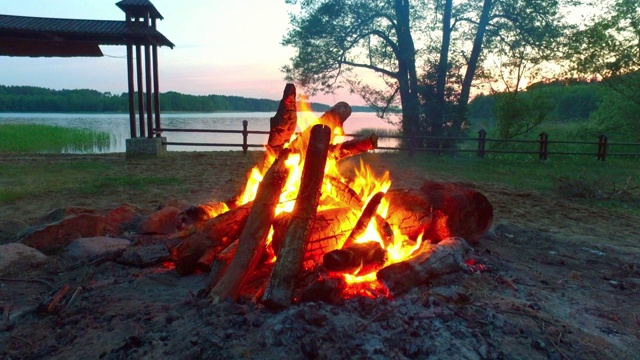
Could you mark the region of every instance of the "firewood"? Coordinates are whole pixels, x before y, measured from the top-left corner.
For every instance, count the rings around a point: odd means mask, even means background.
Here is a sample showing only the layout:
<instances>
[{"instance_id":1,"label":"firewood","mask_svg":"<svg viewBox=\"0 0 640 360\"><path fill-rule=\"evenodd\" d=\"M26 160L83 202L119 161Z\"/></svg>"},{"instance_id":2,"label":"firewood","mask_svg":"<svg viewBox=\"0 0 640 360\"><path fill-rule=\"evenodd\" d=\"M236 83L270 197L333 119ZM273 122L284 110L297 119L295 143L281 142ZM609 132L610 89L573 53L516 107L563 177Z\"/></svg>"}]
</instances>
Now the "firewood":
<instances>
[{"instance_id":1,"label":"firewood","mask_svg":"<svg viewBox=\"0 0 640 360\"><path fill-rule=\"evenodd\" d=\"M266 240L274 218L277 205L290 169L285 165L285 161L290 151L283 150L280 155L266 173L259 186L244 228L240 236L236 253L227 270L208 296L214 304L228 298L236 300L240 290L248 275L253 271L265 248Z\"/></svg>"},{"instance_id":2,"label":"firewood","mask_svg":"<svg viewBox=\"0 0 640 360\"><path fill-rule=\"evenodd\" d=\"M385 194L384 192L379 192L373 195L367 204L360 217L354 227L352 231L346 240L343 246L346 247L353 245L356 240L364 234L371 220L374 216Z\"/></svg>"},{"instance_id":3,"label":"firewood","mask_svg":"<svg viewBox=\"0 0 640 360\"><path fill-rule=\"evenodd\" d=\"M280 250L262 299L267 306L274 307L285 307L291 304L292 298L297 276L300 272L305 250L305 246L309 238L312 224L316 214L321 192L331 135L331 128L324 125L316 125L312 128L306 155L305 162L301 178L300 188L292 214L292 220L286 232L283 245Z\"/></svg>"},{"instance_id":4,"label":"firewood","mask_svg":"<svg viewBox=\"0 0 640 360\"><path fill-rule=\"evenodd\" d=\"M426 181L420 190L434 211L433 225L425 232L425 239L431 239L433 243L450 236L462 237L470 244L476 244L479 240L489 230L493 217L493 210L492 205L486 197L477 191L463 185L449 182Z\"/></svg>"},{"instance_id":5,"label":"firewood","mask_svg":"<svg viewBox=\"0 0 640 360\"><path fill-rule=\"evenodd\" d=\"M239 237L247 221L252 206L252 202L237 207L206 221L198 227L197 233L184 239L176 246L170 250L171 256L175 263L177 273L183 276L193 273L196 269L197 262L209 248L220 250L228 245Z\"/></svg>"},{"instance_id":6,"label":"firewood","mask_svg":"<svg viewBox=\"0 0 640 360\"><path fill-rule=\"evenodd\" d=\"M350 105L345 102L338 102L318 119L319 124L328 126L331 130L331 138L330 143L332 143L334 135L334 129L337 127L341 127L350 115L352 111ZM289 147L293 152L300 153L305 149L307 149L311 131L311 127L303 130L291 143Z\"/></svg>"},{"instance_id":7,"label":"firewood","mask_svg":"<svg viewBox=\"0 0 640 360\"><path fill-rule=\"evenodd\" d=\"M46 306L46 311L47 313L51 313L55 312L59 309L60 305L61 302L70 290L70 286L66 283L52 298L48 303Z\"/></svg>"},{"instance_id":8,"label":"firewood","mask_svg":"<svg viewBox=\"0 0 640 360\"><path fill-rule=\"evenodd\" d=\"M210 219L229 210L228 205L224 202L211 202L192 206L180 212L178 216L178 221L177 228L182 229L194 226L198 226Z\"/></svg>"},{"instance_id":9,"label":"firewood","mask_svg":"<svg viewBox=\"0 0 640 360\"><path fill-rule=\"evenodd\" d=\"M423 193L416 190L395 189L387 191L385 198L389 203L389 207L386 218L388 222L395 225L401 233L415 241L429 226L432 220L432 209L430 204Z\"/></svg>"},{"instance_id":10,"label":"firewood","mask_svg":"<svg viewBox=\"0 0 640 360\"><path fill-rule=\"evenodd\" d=\"M432 278L465 269L464 260L472 250L471 248L463 238L456 237L452 237L443 240L437 244L424 244L429 247L416 256L408 260L390 265L382 269L377 272L377 279L386 286L392 295L396 296L404 293L416 286L423 284Z\"/></svg>"},{"instance_id":11,"label":"firewood","mask_svg":"<svg viewBox=\"0 0 640 360\"><path fill-rule=\"evenodd\" d=\"M323 264L326 270L332 272L340 272L353 273L357 271L360 274L365 274L383 266L386 260L387 253L378 242L372 241L362 243L358 243L354 244L349 247L336 250L326 253L323 257Z\"/></svg>"},{"instance_id":12,"label":"firewood","mask_svg":"<svg viewBox=\"0 0 640 360\"><path fill-rule=\"evenodd\" d=\"M373 133L366 137L361 137L352 139L339 144L333 145L329 148L330 157L337 161L349 157L373 150L377 147L378 141L378 136Z\"/></svg>"},{"instance_id":13,"label":"firewood","mask_svg":"<svg viewBox=\"0 0 640 360\"><path fill-rule=\"evenodd\" d=\"M294 84L286 84L281 101L274 117L270 118L270 132L266 147L265 158L263 165L263 170L267 170L271 164L269 160L278 156L295 131L297 124L296 91Z\"/></svg>"},{"instance_id":14,"label":"firewood","mask_svg":"<svg viewBox=\"0 0 640 360\"><path fill-rule=\"evenodd\" d=\"M313 222L311 230L311 235L307 243L304 256L303 265L306 268L321 263L322 257L325 253L342 247L344 242L352 230L355 223L358 218L358 214L352 207L339 207L325 210L318 212ZM291 214L286 214L278 219L274 225L274 232L272 246L276 255L278 254L284 240L285 233L288 225L291 220Z\"/></svg>"},{"instance_id":15,"label":"firewood","mask_svg":"<svg viewBox=\"0 0 640 360\"><path fill-rule=\"evenodd\" d=\"M218 252L216 248L208 248L198 261L196 262L195 266L196 270L198 270L207 273L211 272L212 265L216 259Z\"/></svg>"},{"instance_id":16,"label":"firewood","mask_svg":"<svg viewBox=\"0 0 640 360\"><path fill-rule=\"evenodd\" d=\"M232 243L228 247L216 255L215 259L212 264L209 274L209 282L207 292L214 288L226 270L228 266L233 258L237 250L238 244L238 239Z\"/></svg>"}]
</instances>

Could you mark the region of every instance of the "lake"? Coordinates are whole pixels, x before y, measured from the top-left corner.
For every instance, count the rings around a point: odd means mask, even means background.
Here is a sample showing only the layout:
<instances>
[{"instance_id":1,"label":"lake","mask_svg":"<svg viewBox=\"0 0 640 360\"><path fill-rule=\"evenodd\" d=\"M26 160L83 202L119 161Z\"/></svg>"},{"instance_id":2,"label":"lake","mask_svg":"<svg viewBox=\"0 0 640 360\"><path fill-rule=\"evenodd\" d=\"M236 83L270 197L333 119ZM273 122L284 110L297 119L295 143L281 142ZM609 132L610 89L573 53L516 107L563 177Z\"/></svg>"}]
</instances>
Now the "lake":
<instances>
[{"instance_id":1,"label":"lake","mask_svg":"<svg viewBox=\"0 0 640 360\"><path fill-rule=\"evenodd\" d=\"M0 124L7 123L42 124L99 131L110 133L111 141L109 148L103 149L96 149L95 152L125 152L126 139L130 137L129 122L129 114L61 114L39 113L0 113ZM269 120L276 112L236 112L234 113L174 113L162 114L161 120L163 128L196 129L242 130L242 120L248 120L248 131L269 131ZM242 134L190 133L164 132L168 142L179 142L237 144L242 143ZM377 117L374 113L354 112L344 124L344 131L348 134L355 133L364 128L371 128L392 130L396 128ZM201 146L182 146L168 145L168 151L205 151L240 150L238 146L221 147ZM248 144L265 144L268 135L250 134L248 138ZM395 146L395 140L388 139L380 141L379 146ZM317 117L323 113L315 113Z\"/></svg>"}]
</instances>

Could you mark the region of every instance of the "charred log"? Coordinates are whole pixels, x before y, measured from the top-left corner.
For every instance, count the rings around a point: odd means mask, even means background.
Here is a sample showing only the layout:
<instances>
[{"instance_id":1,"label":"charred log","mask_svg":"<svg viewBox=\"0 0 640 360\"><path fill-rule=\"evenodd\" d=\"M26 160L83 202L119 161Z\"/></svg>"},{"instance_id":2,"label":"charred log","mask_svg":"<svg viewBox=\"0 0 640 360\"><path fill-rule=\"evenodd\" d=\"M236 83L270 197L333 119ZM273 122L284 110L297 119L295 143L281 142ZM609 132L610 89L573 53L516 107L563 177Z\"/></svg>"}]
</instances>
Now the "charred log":
<instances>
[{"instance_id":1,"label":"charred log","mask_svg":"<svg viewBox=\"0 0 640 360\"><path fill-rule=\"evenodd\" d=\"M350 247L332 251L323 255L323 264L326 270L333 272L338 272L355 273L356 271L360 274L365 274L378 269L383 266L386 260L387 253L378 242L372 241L368 242L354 244Z\"/></svg>"},{"instance_id":2,"label":"charred log","mask_svg":"<svg viewBox=\"0 0 640 360\"><path fill-rule=\"evenodd\" d=\"M266 171L270 166L269 158L277 158L295 131L297 124L296 91L294 84L287 84L283 92L283 96L280 102L276 113L274 117L270 118L270 131L267 143L264 163L262 168Z\"/></svg>"},{"instance_id":3,"label":"charred log","mask_svg":"<svg viewBox=\"0 0 640 360\"><path fill-rule=\"evenodd\" d=\"M277 205L284 185L289 174L289 169L284 163L290 152L283 150L280 155L266 173L259 186L244 228L240 236L236 253L227 270L211 292L209 296L212 302L216 303L226 298L236 299L239 292L248 275L254 270L264 250L267 237L274 218Z\"/></svg>"},{"instance_id":4,"label":"charred log","mask_svg":"<svg viewBox=\"0 0 640 360\"><path fill-rule=\"evenodd\" d=\"M355 138L347 141L340 144L332 145L329 151L330 157L338 161L343 159L349 157L357 155L373 150L377 147L378 143L378 136L373 133L367 137Z\"/></svg>"},{"instance_id":5,"label":"charred log","mask_svg":"<svg viewBox=\"0 0 640 360\"><path fill-rule=\"evenodd\" d=\"M285 307L291 304L295 283L303 261L305 246L310 236L310 230L316 214L321 192L331 135L331 129L324 125L315 125L312 129L301 179L301 184L292 215L292 220L287 229L282 247L280 250L268 284L261 300L268 306L273 307Z\"/></svg>"},{"instance_id":6,"label":"charred log","mask_svg":"<svg viewBox=\"0 0 640 360\"><path fill-rule=\"evenodd\" d=\"M181 275L187 275L193 273L196 269L196 264L209 248L213 248L215 252L219 251L227 246L239 237L246 223L250 211L252 207L252 203L247 203L217 216L203 223L195 234L181 241L177 246L170 250L171 255L175 263L177 272Z\"/></svg>"},{"instance_id":7,"label":"charred log","mask_svg":"<svg viewBox=\"0 0 640 360\"><path fill-rule=\"evenodd\" d=\"M377 279L386 286L392 295L396 296L404 293L414 287L422 284L435 277L459 271L465 268L464 260L472 250L464 239L456 237L452 237L443 240L437 244L425 244L428 248L415 257L408 260L390 265L382 269L377 272Z\"/></svg>"},{"instance_id":8,"label":"charred log","mask_svg":"<svg viewBox=\"0 0 640 360\"><path fill-rule=\"evenodd\" d=\"M348 247L352 245L356 240L364 234L371 220L374 216L385 194L384 192L379 192L373 195L362 212L352 231L346 240L343 246Z\"/></svg>"},{"instance_id":9,"label":"charred log","mask_svg":"<svg viewBox=\"0 0 640 360\"><path fill-rule=\"evenodd\" d=\"M345 102L338 102L318 119L319 124L328 126L331 130L331 138L330 143L332 142L334 134L333 132L336 127L341 126L351 114L352 111L350 105ZM289 147L294 152L301 152L308 147L309 138L311 132L311 128L307 128L292 141Z\"/></svg>"}]
</instances>

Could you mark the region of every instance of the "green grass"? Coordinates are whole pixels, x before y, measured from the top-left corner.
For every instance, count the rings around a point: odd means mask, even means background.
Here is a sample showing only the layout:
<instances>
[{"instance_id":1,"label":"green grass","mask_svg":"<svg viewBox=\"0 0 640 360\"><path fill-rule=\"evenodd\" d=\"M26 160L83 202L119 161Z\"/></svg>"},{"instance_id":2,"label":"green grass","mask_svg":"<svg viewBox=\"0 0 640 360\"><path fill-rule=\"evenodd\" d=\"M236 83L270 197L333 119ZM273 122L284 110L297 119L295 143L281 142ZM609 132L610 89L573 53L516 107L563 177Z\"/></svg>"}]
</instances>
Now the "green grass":
<instances>
[{"instance_id":1,"label":"green grass","mask_svg":"<svg viewBox=\"0 0 640 360\"><path fill-rule=\"evenodd\" d=\"M558 155L543 162L539 161L537 156L525 155L488 155L483 159L477 158L474 153L455 156L437 156L425 154L417 154L411 159L405 154L394 154L395 162L404 166L423 169L426 174L430 171L440 174L451 175L451 179L499 184L504 184L518 189L548 192L553 196L561 196L572 197L579 201L584 201L592 204L640 214L640 158L607 158L605 162L598 161L593 157ZM628 184L631 198L612 197L611 199L599 198L582 198L580 194L574 193L571 185L569 189L558 184L561 179L565 185L581 184L593 190L600 190L606 194L622 188Z\"/></svg>"},{"instance_id":2,"label":"green grass","mask_svg":"<svg viewBox=\"0 0 640 360\"><path fill-rule=\"evenodd\" d=\"M79 129L74 129L56 126L32 124L5 124L0 126L0 152L27 153L60 153L73 151L78 152L91 153L101 149L108 149L110 144L110 135L105 132L101 132Z\"/></svg>"},{"instance_id":3,"label":"green grass","mask_svg":"<svg viewBox=\"0 0 640 360\"><path fill-rule=\"evenodd\" d=\"M29 164L0 164L0 203L6 203L15 201L28 197L44 196L50 193L59 193L72 192L84 194L96 194L119 188L142 189L146 186L173 185L182 185L183 179L173 176L114 175L112 167L108 163L80 160L69 162L53 162L38 166L33 166Z\"/></svg>"}]
</instances>

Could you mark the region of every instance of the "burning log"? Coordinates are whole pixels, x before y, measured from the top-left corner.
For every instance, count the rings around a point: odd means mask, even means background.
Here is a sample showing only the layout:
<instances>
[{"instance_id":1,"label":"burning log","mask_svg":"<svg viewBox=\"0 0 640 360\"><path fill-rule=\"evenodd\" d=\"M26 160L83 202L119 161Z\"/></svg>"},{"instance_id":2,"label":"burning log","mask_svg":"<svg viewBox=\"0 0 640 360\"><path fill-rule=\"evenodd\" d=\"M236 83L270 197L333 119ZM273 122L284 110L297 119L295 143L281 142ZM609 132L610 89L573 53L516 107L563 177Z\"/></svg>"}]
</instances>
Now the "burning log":
<instances>
[{"instance_id":1,"label":"burning log","mask_svg":"<svg viewBox=\"0 0 640 360\"><path fill-rule=\"evenodd\" d=\"M306 245L304 256L304 265L320 263L323 255L328 252L334 250L339 249L343 246L344 242L352 230L352 224L356 222L358 218L357 212L351 207L341 207L324 210L318 212L314 220L310 231L311 235ZM291 214L286 214L288 215L278 219L274 225L274 232L272 246L276 255L278 255L284 241L285 233L288 225L291 220Z\"/></svg>"},{"instance_id":2,"label":"burning log","mask_svg":"<svg viewBox=\"0 0 640 360\"><path fill-rule=\"evenodd\" d=\"M213 248L216 250L220 250L239 237L248 219L253 203L247 203L217 216L207 221L198 228L198 232L193 236L186 238L170 251L172 259L174 259L176 270L182 276L195 272L198 260L202 258L208 248Z\"/></svg>"},{"instance_id":3,"label":"burning log","mask_svg":"<svg viewBox=\"0 0 640 360\"><path fill-rule=\"evenodd\" d=\"M209 277L209 282L207 290L211 291L219 281L222 276L225 272L233 258L237 250L238 246L238 239L237 241L232 242L229 246L218 254L216 256L210 268Z\"/></svg>"},{"instance_id":4,"label":"burning log","mask_svg":"<svg viewBox=\"0 0 640 360\"><path fill-rule=\"evenodd\" d=\"M378 143L378 136L373 133L370 136L366 137L355 138L340 144L332 145L329 150L330 156L337 161L349 157L361 154L368 151L373 150L377 147Z\"/></svg>"},{"instance_id":5,"label":"burning log","mask_svg":"<svg viewBox=\"0 0 640 360\"><path fill-rule=\"evenodd\" d=\"M270 131L266 149L265 158L263 166L264 170L268 169L271 165L269 158L277 158L287 142L289 142L291 137L295 131L297 124L296 91L294 84L287 84L283 92L283 96L280 102L276 113L274 117L270 118Z\"/></svg>"},{"instance_id":6,"label":"burning log","mask_svg":"<svg viewBox=\"0 0 640 360\"><path fill-rule=\"evenodd\" d=\"M278 254L278 258L271 274L269 282L262 298L263 303L271 307L285 307L291 304L296 279L302 264L306 244L309 238L311 226L316 214L321 192L332 129L324 125L315 125L312 129L306 154L306 158L302 174L299 192L292 215L292 220L286 232L283 245Z\"/></svg>"},{"instance_id":7,"label":"burning log","mask_svg":"<svg viewBox=\"0 0 640 360\"><path fill-rule=\"evenodd\" d=\"M356 209L362 208L363 202L359 195L347 185L335 177L328 177L329 182L331 185L328 195ZM376 230L386 246L392 244L394 240L394 233L388 221L377 213L374 215Z\"/></svg>"},{"instance_id":8,"label":"burning log","mask_svg":"<svg viewBox=\"0 0 640 360\"><path fill-rule=\"evenodd\" d=\"M453 237L442 240L437 245L427 244L428 248L409 260L390 265L382 269L377 272L377 279L386 286L392 295L399 295L406 292L416 286L423 284L432 278L465 269L464 260L472 250L464 239L457 237Z\"/></svg>"},{"instance_id":9,"label":"burning log","mask_svg":"<svg viewBox=\"0 0 640 360\"><path fill-rule=\"evenodd\" d=\"M267 237L274 218L277 205L284 185L289 174L289 170L285 163L290 151L283 150L280 155L266 173L259 186L244 228L240 236L236 253L227 270L209 295L212 302L216 303L228 297L235 300L248 274L253 271L264 250Z\"/></svg>"},{"instance_id":10,"label":"burning log","mask_svg":"<svg viewBox=\"0 0 640 360\"><path fill-rule=\"evenodd\" d=\"M353 273L357 271L360 274L366 274L383 266L386 260L387 253L377 241L370 241L369 242L353 244L350 247L332 251L323 255L323 264L326 270L333 272L340 272Z\"/></svg>"},{"instance_id":11,"label":"burning log","mask_svg":"<svg viewBox=\"0 0 640 360\"><path fill-rule=\"evenodd\" d=\"M178 220L177 229L183 229L192 226L199 226L208 220L229 210L228 204L224 202L212 202L210 203L202 204L191 206L178 214Z\"/></svg>"},{"instance_id":12,"label":"burning log","mask_svg":"<svg viewBox=\"0 0 640 360\"><path fill-rule=\"evenodd\" d=\"M384 192L378 192L373 196L367 204L360 217L349 236L344 243L343 247L348 247L352 245L356 240L364 234L371 220L374 216L385 194Z\"/></svg>"},{"instance_id":13,"label":"burning log","mask_svg":"<svg viewBox=\"0 0 640 360\"><path fill-rule=\"evenodd\" d=\"M342 125L351 114L352 111L350 105L345 102L338 102L318 119L319 124L328 126L331 130L331 135L330 144L332 141L334 136L333 132L335 128ZM308 147L309 138L311 132L311 128L307 128L292 141L289 147L294 152L300 152Z\"/></svg>"},{"instance_id":14,"label":"burning log","mask_svg":"<svg viewBox=\"0 0 640 360\"><path fill-rule=\"evenodd\" d=\"M390 223L395 225L401 233L415 241L429 226L432 220L431 213L431 205L422 192L414 190L404 190L398 189L396 190L390 190L386 193L385 197L389 203L389 208L387 214L386 220Z\"/></svg>"}]
</instances>

